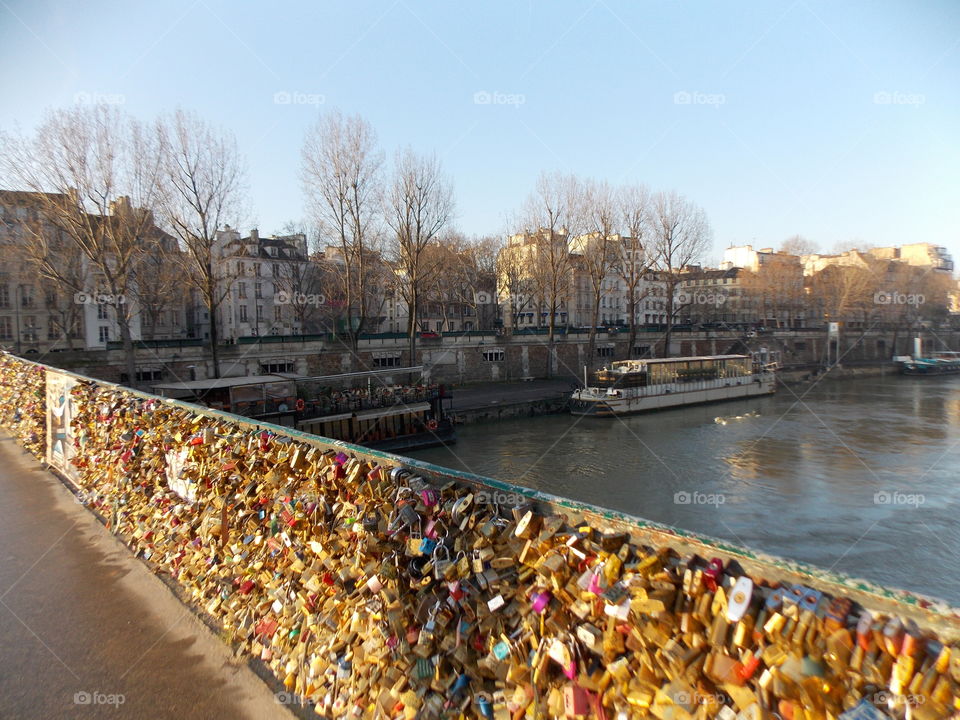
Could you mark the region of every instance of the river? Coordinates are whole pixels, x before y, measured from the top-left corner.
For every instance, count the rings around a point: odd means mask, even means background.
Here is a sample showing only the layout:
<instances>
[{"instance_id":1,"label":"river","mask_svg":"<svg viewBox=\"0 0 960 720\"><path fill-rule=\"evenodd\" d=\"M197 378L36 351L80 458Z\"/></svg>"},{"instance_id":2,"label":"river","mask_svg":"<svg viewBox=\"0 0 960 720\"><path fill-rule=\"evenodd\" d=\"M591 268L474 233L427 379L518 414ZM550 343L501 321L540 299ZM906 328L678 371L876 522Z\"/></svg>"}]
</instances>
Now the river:
<instances>
[{"instance_id":1,"label":"river","mask_svg":"<svg viewBox=\"0 0 960 720\"><path fill-rule=\"evenodd\" d=\"M779 386L777 395L610 419L554 415L459 427L457 445L410 453L415 458L599 505L884 584L929 594L960 606L960 472L960 377L918 378L893 377L825 381L812 385Z\"/></svg>"}]
</instances>

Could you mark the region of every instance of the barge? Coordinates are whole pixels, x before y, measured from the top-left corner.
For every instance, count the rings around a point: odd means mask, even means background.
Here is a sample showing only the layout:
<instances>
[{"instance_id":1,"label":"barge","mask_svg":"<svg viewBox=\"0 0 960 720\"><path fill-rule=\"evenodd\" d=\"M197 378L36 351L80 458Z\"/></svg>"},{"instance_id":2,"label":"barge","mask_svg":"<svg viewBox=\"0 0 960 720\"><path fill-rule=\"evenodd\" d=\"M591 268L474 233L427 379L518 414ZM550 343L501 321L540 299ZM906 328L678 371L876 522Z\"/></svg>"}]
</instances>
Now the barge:
<instances>
[{"instance_id":1,"label":"barge","mask_svg":"<svg viewBox=\"0 0 960 720\"><path fill-rule=\"evenodd\" d=\"M570 408L571 414L610 417L688 405L707 403L771 394L775 392L777 363L769 361L768 355L723 355L617 361L594 374L594 383L577 390L572 394Z\"/></svg>"}]
</instances>

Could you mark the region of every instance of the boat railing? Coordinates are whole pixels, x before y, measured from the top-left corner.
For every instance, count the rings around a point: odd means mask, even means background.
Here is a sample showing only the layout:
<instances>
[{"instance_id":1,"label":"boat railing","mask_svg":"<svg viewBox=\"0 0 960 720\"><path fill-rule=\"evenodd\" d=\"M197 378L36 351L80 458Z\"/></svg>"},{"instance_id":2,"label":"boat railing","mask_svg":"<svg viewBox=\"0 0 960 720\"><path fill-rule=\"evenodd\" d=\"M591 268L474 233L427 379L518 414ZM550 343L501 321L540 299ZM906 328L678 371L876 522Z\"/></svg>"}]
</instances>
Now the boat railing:
<instances>
[{"instance_id":1,"label":"boat railing","mask_svg":"<svg viewBox=\"0 0 960 720\"><path fill-rule=\"evenodd\" d=\"M678 379L673 381L638 387L623 388L617 387L594 387L585 389L603 397L623 397L623 390L630 390L629 397L647 397L668 394L675 392L687 392L720 388L729 386L746 385L756 382L769 373L755 373L739 376L733 376L703 380L688 380Z\"/></svg>"}]
</instances>

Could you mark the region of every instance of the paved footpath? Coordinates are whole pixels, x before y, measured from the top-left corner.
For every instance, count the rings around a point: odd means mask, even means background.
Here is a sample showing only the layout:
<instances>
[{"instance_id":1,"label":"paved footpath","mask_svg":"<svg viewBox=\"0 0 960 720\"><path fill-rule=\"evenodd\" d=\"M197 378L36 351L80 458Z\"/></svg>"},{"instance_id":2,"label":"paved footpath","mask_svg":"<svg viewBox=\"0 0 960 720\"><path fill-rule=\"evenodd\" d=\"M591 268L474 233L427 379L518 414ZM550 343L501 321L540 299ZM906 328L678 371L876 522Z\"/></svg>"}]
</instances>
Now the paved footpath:
<instances>
[{"instance_id":1,"label":"paved footpath","mask_svg":"<svg viewBox=\"0 0 960 720\"><path fill-rule=\"evenodd\" d=\"M193 719L234 718L266 719L294 717L276 701L271 689L244 665L235 661L228 647L202 624L143 563L135 559L74 497L62 484L4 434L0 434L0 719L71 718Z\"/></svg>"}]
</instances>

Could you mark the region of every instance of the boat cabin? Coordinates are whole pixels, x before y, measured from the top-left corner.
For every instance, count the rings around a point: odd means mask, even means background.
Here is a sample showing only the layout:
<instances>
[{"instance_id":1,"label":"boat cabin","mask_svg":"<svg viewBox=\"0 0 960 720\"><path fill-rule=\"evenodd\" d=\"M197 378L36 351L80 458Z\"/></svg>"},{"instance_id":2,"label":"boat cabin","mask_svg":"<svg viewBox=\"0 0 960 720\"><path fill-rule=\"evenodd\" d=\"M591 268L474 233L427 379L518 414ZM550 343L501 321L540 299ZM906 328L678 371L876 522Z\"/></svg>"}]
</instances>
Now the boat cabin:
<instances>
[{"instance_id":1,"label":"boat cabin","mask_svg":"<svg viewBox=\"0 0 960 720\"><path fill-rule=\"evenodd\" d=\"M752 375L754 371L754 361L749 355L718 355L677 358L651 359L636 359L613 362L610 368L604 368L595 374L595 386L599 388L611 388L646 387L670 383L745 377Z\"/></svg>"}]
</instances>

